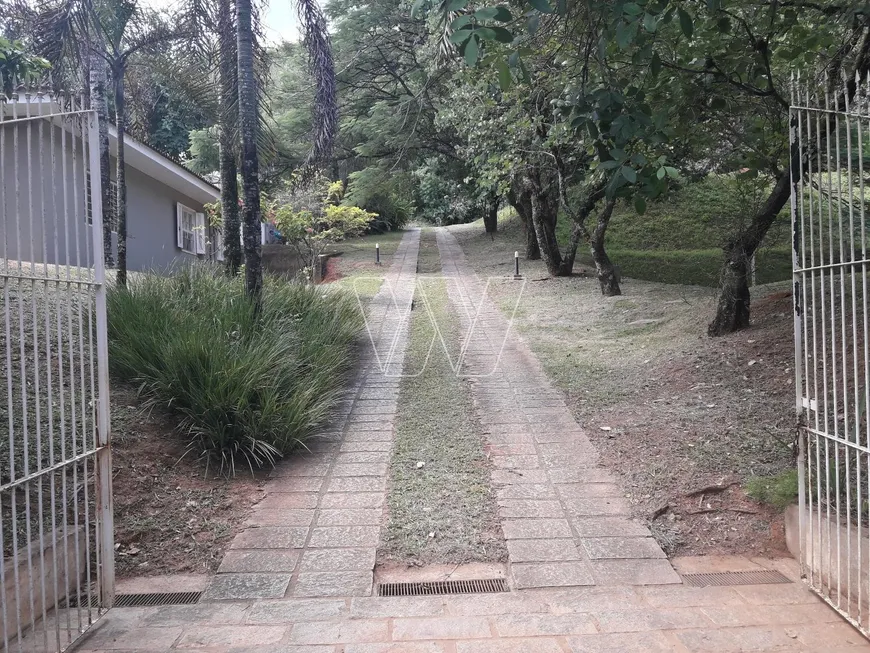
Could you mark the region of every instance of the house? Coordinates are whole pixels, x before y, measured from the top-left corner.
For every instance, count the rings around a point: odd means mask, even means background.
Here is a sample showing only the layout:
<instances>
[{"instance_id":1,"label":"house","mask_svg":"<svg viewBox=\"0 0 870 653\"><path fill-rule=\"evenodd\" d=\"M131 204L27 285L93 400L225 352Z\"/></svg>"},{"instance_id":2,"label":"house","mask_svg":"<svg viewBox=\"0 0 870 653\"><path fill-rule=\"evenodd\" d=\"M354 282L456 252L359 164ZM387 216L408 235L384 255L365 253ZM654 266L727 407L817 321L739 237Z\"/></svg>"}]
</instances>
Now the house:
<instances>
[{"instance_id":1,"label":"house","mask_svg":"<svg viewBox=\"0 0 870 653\"><path fill-rule=\"evenodd\" d=\"M0 257L38 262L79 265L90 265L92 207L90 172L83 146L87 141L87 133L73 110L60 108L52 99L31 99L6 104L0 117L0 228ZM219 189L163 154L127 136L125 142L127 201L127 264L129 271L164 270L179 263L196 259L223 260L220 232L206 225L204 206L219 199ZM116 170L117 132L112 126L109 131L112 179ZM117 235L112 236L112 250L117 255ZM116 223L113 211L103 219ZM112 195L117 191L113 180L111 187Z\"/></svg>"}]
</instances>

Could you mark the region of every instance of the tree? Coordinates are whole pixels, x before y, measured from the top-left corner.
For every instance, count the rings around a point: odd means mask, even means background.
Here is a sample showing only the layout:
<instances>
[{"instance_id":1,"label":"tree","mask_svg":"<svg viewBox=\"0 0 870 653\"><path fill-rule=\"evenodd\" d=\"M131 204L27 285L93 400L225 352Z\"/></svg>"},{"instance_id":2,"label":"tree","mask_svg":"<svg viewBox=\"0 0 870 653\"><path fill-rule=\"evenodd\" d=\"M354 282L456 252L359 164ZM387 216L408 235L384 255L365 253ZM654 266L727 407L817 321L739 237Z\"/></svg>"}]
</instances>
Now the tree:
<instances>
[{"instance_id":1,"label":"tree","mask_svg":"<svg viewBox=\"0 0 870 653\"><path fill-rule=\"evenodd\" d=\"M716 156L721 145L735 142L744 167L773 174L769 200L725 246L721 299L709 335L719 335L745 327L749 322L748 262L792 192L788 177L810 150L789 153L782 145L785 129L772 139L757 127L770 116L785 125L788 70L794 65L817 66L821 61L831 82L868 73L868 11L866 5L829 1L817 3L738 0L726 6L719 0L700 5L682 0L601 2L593 0L573 5L537 0L528 4L524 19L497 29L485 21L496 17L497 8L471 11L463 0L442 0L433 5L418 0L418 9L431 8L443 30L447 50L453 42L470 66L481 60L503 87L530 80L523 60L541 49L540 42L529 48L527 38L545 24L564 23L576 31L564 41L582 73L566 89L561 106L569 114L572 128L586 133L591 143L592 165L612 170L606 196L633 196L640 212L648 199L663 193L661 182L678 173L668 159L680 149L694 159L691 165ZM855 89L850 80L841 96L845 100ZM715 125L729 127L710 134L707 129ZM684 117L694 114L702 119L688 122Z\"/></svg>"},{"instance_id":2,"label":"tree","mask_svg":"<svg viewBox=\"0 0 870 653\"><path fill-rule=\"evenodd\" d=\"M146 53L179 38L185 32L156 13L142 11L135 0L60 0L40 5L36 10L25 4L16 5L13 12L35 49L50 62L57 75L54 79L56 84L72 86L86 82L91 107L96 111L100 146L100 162L104 239L104 258L107 265L113 265L111 246L113 220L118 226L118 284L126 285L126 182L124 160L124 144L126 129L126 109L125 80L131 57L140 53ZM111 206L110 177L108 82L110 74L118 140L116 175L117 193L115 206Z\"/></svg>"},{"instance_id":3,"label":"tree","mask_svg":"<svg viewBox=\"0 0 870 653\"><path fill-rule=\"evenodd\" d=\"M136 0L98 0L94 7L95 25L101 32L102 49L96 50L108 66L111 75L117 136L116 179L116 204L114 214L118 236L117 283L125 287L127 280L127 223L125 145L127 118L125 82L131 59L134 55L164 46L181 37L185 33L155 13L141 11Z\"/></svg>"},{"instance_id":4,"label":"tree","mask_svg":"<svg viewBox=\"0 0 870 653\"><path fill-rule=\"evenodd\" d=\"M217 27L218 34L219 84L220 107L218 128L219 132L219 163L222 211L224 219L223 228L223 241L225 266L228 274L234 276L238 273L243 260L241 242L238 184L237 180L238 172L237 162L238 148L235 137L239 126L238 98L240 97L236 89L238 65L238 50L237 41L233 38L235 29L232 0L219 0Z\"/></svg>"},{"instance_id":5,"label":"tree","mask_svg":"<svg viewBox=\"0 0 870 653\"><path fill-rule=\"evenodd\" d=\"M362 234L376 216L357 207L341 205L344 189L342 181L331 183L319 176L314 183L310 183L300 192L294 193L286 198L287 202L278 208L275 221L283 239L296 250L297 254L309 270L313 270L319 263L319 257L327 247L344 239Z\"/></svg>"},{"instance_id":6,"label":"tree","mask_svg":"<svg viewBox=\"0 0 870 653\"><path fill-rule=\"evenodd\" d=\"M259 126L258 103L254 63L254 37L252 25L252 0L236 0L236 20L238 79L238 108L241 137L241 171L243 202L242 222L245 263L245 285L248 295L259 301L262 285L262 266L260 244L261 219L260 211L259 164L257 148L257 135ZM233 236L228 233L227 240Z\"/></svg>"},{"instance_id":7,"label":"tree","mask_svg":"<svg viewBox=\"0 0 870 653\"><path fill-rule=\"evenodd\" d=\"M7 97L11 96L15 83L27 83L33 81L38 81L51 66L48 61L27 51L21 42L13 40L0 36L0 88Z\"/></svg>"}]
</instances>

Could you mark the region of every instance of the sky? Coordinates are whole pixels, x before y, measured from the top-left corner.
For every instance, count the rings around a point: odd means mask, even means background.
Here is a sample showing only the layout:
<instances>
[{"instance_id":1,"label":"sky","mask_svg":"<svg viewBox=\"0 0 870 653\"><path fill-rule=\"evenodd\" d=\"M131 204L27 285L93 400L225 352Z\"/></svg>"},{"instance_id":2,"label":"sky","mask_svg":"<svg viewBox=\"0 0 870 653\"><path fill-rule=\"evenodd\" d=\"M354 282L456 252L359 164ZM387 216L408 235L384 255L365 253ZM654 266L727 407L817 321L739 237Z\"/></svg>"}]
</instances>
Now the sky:
<instances>
[{"instance_id":1,"label":"sky","mask_svg":"<svg viewBox=\"0 0 870 653\"><path fill-rule=\"evenodd\" d=\"M293 0L274 0L268 3L264 12L266 37L270 45L275 45L285 41L297 41L299 37L298 24L295 8ZM142 0L143 4L158 9L162 9L170 7L174 4L174 0Z\"/></svg>"}]
</instances>

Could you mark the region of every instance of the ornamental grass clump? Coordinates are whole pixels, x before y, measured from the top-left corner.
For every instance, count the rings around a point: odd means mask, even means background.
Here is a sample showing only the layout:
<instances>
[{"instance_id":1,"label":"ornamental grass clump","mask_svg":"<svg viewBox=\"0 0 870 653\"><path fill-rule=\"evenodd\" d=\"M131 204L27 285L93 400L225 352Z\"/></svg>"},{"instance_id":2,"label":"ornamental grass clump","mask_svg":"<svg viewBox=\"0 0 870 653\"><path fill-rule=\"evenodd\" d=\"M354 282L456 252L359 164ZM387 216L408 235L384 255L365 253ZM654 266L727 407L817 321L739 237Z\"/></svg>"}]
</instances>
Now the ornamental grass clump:
<instances>
[{"instance_id":1,"label":"ornamental grass clump","mask_svg":"<svg viewBox=\"0 0 870 653\"><path fill-rule=\"evenodd\" d=\"M240 278L228 279L218 269L197 265L180 269L173 276L139 275L126 288L112 287L108 295L109 335L111 373L118 379L136 384L146 406L166 409L180 418L178 429L187 440L190 450L220 468L221 473L233 474L239 465L255 468L274 463L278 458L304 443L326 419L338 399L351 366L354 341L363 323L356 301L344 294L312 286L271 279L265 281L259 312L246 295Z\"/></svg>"}]
</instances>

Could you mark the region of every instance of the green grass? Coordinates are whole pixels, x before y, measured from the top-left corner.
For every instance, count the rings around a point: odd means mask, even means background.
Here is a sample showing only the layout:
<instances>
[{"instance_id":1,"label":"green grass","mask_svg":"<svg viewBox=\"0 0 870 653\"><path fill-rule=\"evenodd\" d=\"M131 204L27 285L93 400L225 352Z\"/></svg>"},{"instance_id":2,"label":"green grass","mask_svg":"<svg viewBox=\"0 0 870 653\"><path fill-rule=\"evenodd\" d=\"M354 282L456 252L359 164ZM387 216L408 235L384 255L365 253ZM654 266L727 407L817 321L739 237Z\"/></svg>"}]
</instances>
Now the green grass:
<instances>
[{"instance_id":1,"label":"green grass","mask_svg":"<svg viewBox=\"0 0 870 653\"><path fill-rule=\"evenodd\" d=\"M608 248L608 253L613 262L620 267L621 274L626 277L666 283L718 287L720 273L724 258L722 249L690 250L628 250ZM756 259L756 283L763 284L792 278L792 256L790 248L764 248L758 251ZM585 262L589 259L585 255L579 258Z\"/></svg>"},{"instance_id":2,"label":"green grass","mask_svg":"<svg viewBox=\"0 0 870 653\"><path fill-rule=\"evenodd\" d=\"M178 429L194 453L219 466L222 473L234 473L238 465L254 468L272 462L303 443L329 415L352 363L351 346L361 326L361 315L355 300L341 292L324 292L323 288L266 278L260 313L245 296L241 279L228 279L217 269L204 266L183 267L172 276L143 275L131 281L129 289L111 287L108 297L110 369L115 379L135 384L148 405L164 408L179 417Z\"/></svg>"},{"instance_id":3,"label":"green grass","mask_svg":"<svg viewBox=\"0 0 870 653\"><path fill-rule=\"evenodd\" d=\"M717 287L724 257L722 246L757 208L768 190L762 181L742 181L732 176L712 176L675 188L663 199L649 203L643 216L637 213L630 202L620 201L615 208L606 236L606 245L609 256L625 277L665 283ZM756 283L761 284L785 280L791 278L790 221L788 209L784 209L770 230L756 259ZM557 238L564 248L570 238L571 224L565 215L560 215L557 225ZM590 267L594 265L586 247L582 244L577 259L579 263Z\"/></svg>"},{"instance_id":4,"label":"green grass","mask_svg":"<svg viewBox=\"0 0 870 653\"><path fill-rule=\"evenodd\" d=\"M630 201L620 201L616 206L607 231L607 246L614 250L663 250L667 251L719 249L757 209L768 191L768 186L757 181L743 181L727 175L712 175L700 181L684 184L671 190L664 198L649 202L643 215L637 213ZM780 213L768 234L765 244L770 247L789 247L790 221L788 207ZM570 221L560 217L557 228L559 241L566 244L570 235Z\"/></svg>"},{"instance_id":5,"label":"green grass","mask_svg":"<svg viewBox=\"0 0 870 653\"><path fill-rule=\"evenodd\" d=\"M450 305L445 283L442 279L422 276L418 280L415 309L412 313L410 339L404 366L405 374L420 373L403 379L400 389L395 436L390 465L389 516L381 552L386 558L412 564L456 563L504 560L506 555L489 480L489 471L467 381L456 376L438 338L432 343L436 335L429 311L440 328L454 361L458 358L460 324ZM424 232L421 250L421 271L440 272L438 253L432 232Z\"/></svg>"},{"instance_id":6,"label":"green grass","mask_svg":"<svg viewBox=\"0 0 870 653\"><path fill-rule=\"evenodd\" d=\"M393 257L406 231L392 231L387 233L362 236L346 240L331 247L329 253L340 253L334 260L341 278L336 283L359 297L363 305L377 293L382 283L384 275L389 268ZM376 245L380 246L380 265L376 265Z\"/></svg>"},{"instance_id":7,"label":"green grass","mask_svg":"<svg viewBox=\"0 0 870 653\"><path fill-rule=\"evenodd\" d=\"M783 510L796 501L798 494L798 473L796 469L789 469L775 476L763 477L754 476L748 479L745 484L745 491L749 496L757 501L771 505L779 510Z\"/></svg>"}]
</instances>

